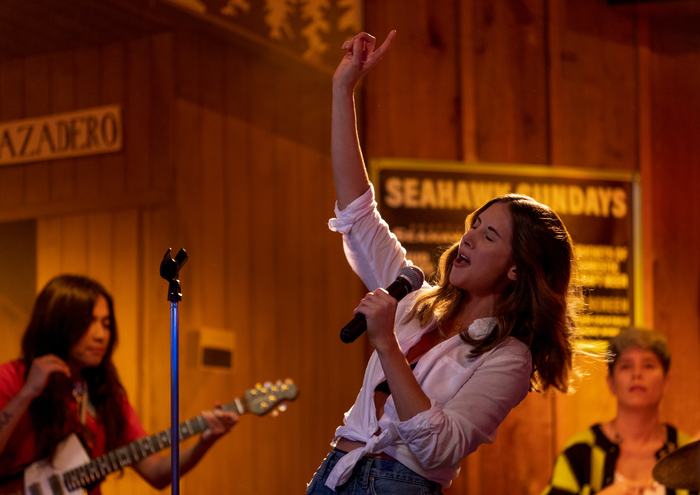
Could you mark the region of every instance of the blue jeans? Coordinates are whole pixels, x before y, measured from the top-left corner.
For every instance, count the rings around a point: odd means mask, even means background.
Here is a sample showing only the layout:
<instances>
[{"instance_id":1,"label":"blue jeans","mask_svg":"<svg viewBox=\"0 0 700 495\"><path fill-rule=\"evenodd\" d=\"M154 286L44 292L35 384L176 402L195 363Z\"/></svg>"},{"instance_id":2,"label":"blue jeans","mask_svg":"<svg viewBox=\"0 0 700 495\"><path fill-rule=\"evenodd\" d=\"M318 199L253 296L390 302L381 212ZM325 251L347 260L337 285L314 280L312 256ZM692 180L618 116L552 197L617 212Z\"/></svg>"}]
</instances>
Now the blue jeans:
<instances>
[{"instance_id":1,"label":"blue jeans","mask_svg":"<svg viewBox=\"0 0 700 495\"><path fill-rule=\"evenodd\" d=\"M337 487L335 492L325 486L325 482L336 463L347 453L335 449L326 457L309 484L306 495L329 495L333 494L344 495L438 495L442 494L440 484L430 481L409 469L398 461L363 457L355 466L351 476L347 482Z\"/></svg>"}]
</instances>

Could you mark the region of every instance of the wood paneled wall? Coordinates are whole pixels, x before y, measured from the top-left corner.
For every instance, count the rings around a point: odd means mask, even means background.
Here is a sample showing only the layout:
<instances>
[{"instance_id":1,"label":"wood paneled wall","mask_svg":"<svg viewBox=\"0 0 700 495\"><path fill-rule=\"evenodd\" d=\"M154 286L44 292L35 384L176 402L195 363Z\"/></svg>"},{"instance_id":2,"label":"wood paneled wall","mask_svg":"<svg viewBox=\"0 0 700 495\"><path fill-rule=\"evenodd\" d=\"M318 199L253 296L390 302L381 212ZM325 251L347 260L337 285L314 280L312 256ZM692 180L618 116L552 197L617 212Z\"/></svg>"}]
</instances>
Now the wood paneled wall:
<instances>
[{"instance_id":1,"label":"wood paneled wall","mask_svg":"<svg viewBox=\"0 0 700 495\"><path fill-rule=\"evenodd\" d=\"M695 221L700 213L700 200L691 192L698 186L699 143L692 135L700 121L700 74L697 18L682 20L671 11L662 19L647 16L644 10L613 8L601 0L573 2L550 0L440 2L440 6L421 0L402 2L400 7L389 2L367 0L365 12L366 30L382 40L391 29L398 29L393 48L365 81L364 139L367 156L533 164L639 171L642 175L644 245L645 325L655 327L668 336L674 358L672 385L663 407L665 419L692 433L700 431L698 344L700 329L700 263L695 255L700 240ZM463 473L446 493L539 493L548 481L554 456L573 433L614 415L614 404L607 392L604 366L597 362L581 362L584 374L572 395L529 396L502 424L495 444L482 447L463 464Z\"/></svg>"},{"instance_id":2,"label":"wood paneled wall","mask_svg":"<svg viewBox=\"0 0 700 495\"><path fill-rule=\"evenodd\" d=\"M169 309L166 284L156 272L166 249L185 247L191 257L181 274L181 418L189 418L218 401L227 402L257 382L292 377L301 395L280 418L245 417L182 482L183 493L300 493L327 451L334 430L359 389L367 352L361 343L345 347L337 337L364 290L343 259L340 237L325 228L334 202L329 160L330 122L330 73L260 48L185 29L84 50L49 54L0 63L0 122L108 104L122 105L125 129L123 153L0 167L0 220L38 219L37 287L64 270L85 273L102 281L115 296L121 343L116 359L131 398L149 432L169 427ZM693 24L631 15L599 0L533 0L367 2L365 7L366 29L381 38L393 28L399 31L394 47L365 83L361 112L366 156L541 164L641 171L644 202L645 319L669 337L674 357L672 387L664 405L664 418L691 432L700 431L700 366L700 262L697 258L699 202L694 190L699 182L700 144L693 134L700 120L700 41ZM573 396L531 396L507 418L494 445L484 446L464 463L464 472L447 494L537 493L546 485L554 456L571 433L614 414L599 365L583 364L588 373ZM204 371L194 365L197 329L218 328L234 333L236 345L232 373ZM113 476L105 485L105 494L154 492L128 471L124 477Z\"/></svg>"}]
</instances>

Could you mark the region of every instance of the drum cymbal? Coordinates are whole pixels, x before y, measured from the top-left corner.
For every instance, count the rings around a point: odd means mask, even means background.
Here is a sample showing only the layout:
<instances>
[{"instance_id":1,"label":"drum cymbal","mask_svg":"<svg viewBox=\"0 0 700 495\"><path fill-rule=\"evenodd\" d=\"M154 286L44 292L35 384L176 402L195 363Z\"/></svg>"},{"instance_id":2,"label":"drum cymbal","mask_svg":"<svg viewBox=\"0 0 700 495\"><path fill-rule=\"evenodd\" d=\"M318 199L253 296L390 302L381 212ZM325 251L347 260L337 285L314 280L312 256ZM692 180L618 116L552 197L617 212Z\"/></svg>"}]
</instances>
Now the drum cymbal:
<instances>
[{"instance_id":1,"label":"drum cymbal","mask_svg":"<svg viewBox=\"0 0 700 495\"><path fill-rule=\"evenodd\" d=\"M652 475L654 479L668 488L675 489L684 489L692 491L700 491L700 441L695 441L684 446L678 449L661 459L653 468Z\"/></svg>"}]
</instances>

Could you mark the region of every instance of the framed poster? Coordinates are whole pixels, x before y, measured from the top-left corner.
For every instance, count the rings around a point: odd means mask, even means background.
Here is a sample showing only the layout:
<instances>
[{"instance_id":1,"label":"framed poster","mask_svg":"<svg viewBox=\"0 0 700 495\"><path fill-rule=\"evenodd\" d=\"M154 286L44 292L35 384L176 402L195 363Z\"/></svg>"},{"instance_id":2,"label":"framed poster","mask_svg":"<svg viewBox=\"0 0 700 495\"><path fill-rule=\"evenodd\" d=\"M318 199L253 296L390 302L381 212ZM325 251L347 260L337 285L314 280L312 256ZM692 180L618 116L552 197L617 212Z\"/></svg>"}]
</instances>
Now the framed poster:
<instances>
[{"instance_id":1,"label":"framed poster","mask_svg":"<svg viewBox=\"0 0 700 495\"><path fill-rule=\"evenodd\" d=\"M539 166L482 164L474 165L455 162L391 159L374 159L369 162L370 177L374 185L379 211L408 253L408 257L429 276L435 271L437 259L446 247L459 240L465 231L465 220L469 214L494 197L509 193L525 194L549 206L561 217L574 242L580 281L585 290L586 310L578 322L582 338L596 340L612 338L621 330L642 323L641 284L640 178L636 173L626 172Z\"/></svg>"}]
</instances>

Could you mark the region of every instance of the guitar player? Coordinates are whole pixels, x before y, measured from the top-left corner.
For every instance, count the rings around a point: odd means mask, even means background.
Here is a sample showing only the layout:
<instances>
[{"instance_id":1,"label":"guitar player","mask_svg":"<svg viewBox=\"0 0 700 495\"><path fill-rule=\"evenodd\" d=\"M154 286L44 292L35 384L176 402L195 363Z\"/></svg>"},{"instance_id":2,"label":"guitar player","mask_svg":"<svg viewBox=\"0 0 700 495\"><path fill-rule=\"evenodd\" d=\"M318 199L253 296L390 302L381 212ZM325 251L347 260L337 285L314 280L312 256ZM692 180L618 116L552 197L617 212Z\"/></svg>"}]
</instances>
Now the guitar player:
<instances>
[{"instance_id":1,"label":"guitar player","mask_svg":"<svg viewBox=\"0 0 700 495\"><path fill-rule=\"evenodd\" d=\"M22 471L37 460L53 457L58 445L71 433L76 433L91 458L97 458L114 449L147 435L129 402L112 361L112 354L117 341L117 329L111 296L98 282L82 276L62 275L50 281L36 299L30 321L22 340L22 359L0 365L0 486L22 478ZM202 414L207 427L196 444L180 452L180 473L184 474L198 463L211 446L237 422L238 415L217 408ZM171 479L171 460L169 456L149 456L132 465L141 477L157 489L169 486ZM89 490L90 495L100 494L98 483Z\"/></svg>"}]
</instances>

